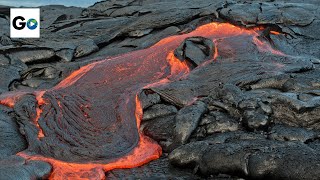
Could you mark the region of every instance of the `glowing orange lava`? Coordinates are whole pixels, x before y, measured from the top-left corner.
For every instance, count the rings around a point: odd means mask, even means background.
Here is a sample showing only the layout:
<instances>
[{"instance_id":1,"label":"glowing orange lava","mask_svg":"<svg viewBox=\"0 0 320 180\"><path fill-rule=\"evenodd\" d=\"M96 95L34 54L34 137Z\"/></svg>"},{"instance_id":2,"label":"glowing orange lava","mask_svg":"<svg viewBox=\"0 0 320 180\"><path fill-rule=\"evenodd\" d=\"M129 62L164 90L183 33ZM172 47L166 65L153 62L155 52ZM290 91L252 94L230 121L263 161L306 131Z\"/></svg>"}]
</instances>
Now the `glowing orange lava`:
<instances>
[{"instance_id":1,"label":"glowing orange lava","mask_svg":"<svg viewBox=\"0 0 320 180\"><path fill-rule=\"evenodd\" d=\"M73 84L89 71L93 68L96 63L91 63L91 64L81 67L80 69L75 71L68 76L67 78L62 81L56 86L55 85L55 89L64 88L68 86L71 86Z\"/></svg>"},{"instance_id":2,"label":"glowing orange lava","mask_svg":"<svg viewBox=\"0 0 320 180\"><path fill-rule=\"evenodd\" d=\"M282 33L275 31L270 31L270 33L276 35L280 35Z\"/></svg>"},{"instance_id":3,"label":"glowing orange lava","mask_svg":"<svg viewBox=\"0 0 320 180\"><path fill-rule=\"evenodd\" d=\"M15 104L15 102L17 102L22 96L26 94L26 92L20 92L12 93L14 92L10 92L2 94L0 96L0 104L1 104L5 106L9 106L7 107L13 108Z\"/></svg>"},{"instance_id":4,"label":"glowing orange lava","mask_svg":"<svg viewBox=\"0 0 320 180\"><path fill-rule=\"evenodd\" d=\"M34 93L36 94L36 98L38 105L38 107L36 109L36 119L34 121L36 125L39 129L38 136L38 138L40 138L44 137L43 131L38 122L39 119L41 115L42 111L42 108L41 110L40 106L45 104L45 102L43 98L41 97L44 95L45 91L42 91Z\"/></svg>"},{"instance_id":5,"label":"glowing orange lava","mask_svg":"<svg viewBox=\"0 0 320 180\"><path fill-rule=\"evenodd\" d=\"M201 36L212 39L215 43L215 50L213 58L209 62L216 60L219 55L218 51L219 45L217 40L237 36L249 36L261 52L267 52L282 56L285 54L272 48L270 44L257 39L261 28L251 29L245 29L226 23L209 23L198 28L191 33L169 37L162 40L150 48L129 53L87 65L74 72L51 90L59 90L68 88L74 91L81 90L91 95L89 91L93 91L101 87L111 87L124 80L132 80L125 83L135 87L135 89L130 89L130 93L125 95L137 94L140 89L167 83L181 78L189 73L190 69L185 61L182 62L174 56L174 50L182 43L185 38L195 36ZM137 146L129 153L106 164L100 163L96 161L83 163L66 162L49 157L23 152L17 154L29 160L40 160L48 162L53 166L53 171L50 178L55 180L76 179L104 179L106 171L118 168L130 168L137 167L156 159L160 157L162 152L160 146L155 142L141 133L140 128L141 118L143 113L141 103L136 95L134 104L135 108L134 114L128 111L127 113L131 115L131 118L135 117L137 129L139 132L139 141ZM38 135L39 141L45 139L46 134L38 123L41 117L42 112L42 106L47 103L42 97L48 91L44 90L39 92L34 93L38 102L37 116L34 122L39 131ZM19 98L19 94L0 95L0 103L7 106L12 107ZM87 83L87 84L91 83L97 86L93 89L91 85L86 89L76 89ZM87 76L95 76L99 77L92 82ZM122 87L118 87L113 93L120 91ZM137 87L138 81L142 81L141 86ZM154 72L151 78L149 72ZM88 118L88 113L83 115ZM195 100L193 97L190 102ZM127 101L129 97L125 96ZM102 111L100 109L95 111ZM123 104L129 104L128 102ZM60 108L60 103L58 102Z\"/></svg>"},{"instance_id":6,"label":"glowing orange lava","mask_svg":"<svg viewBox=\"0 0 320 180\"><path fill-rule=\"evenodd\" d=\"M181 61L177 58L175 56L173 52L174 51L170 51L167 57L167 59L171 67L171 74L178 74L182 72L183 73L188 73L190 70L187 65L186 61Z\"/></svg>"},{"instance_id":7,"label":"glowing orange lava","mask_svg":"<svg viewBox=\"0 0 320 180\"><path fill-rule=\"evenodd\" d=\"M273 54L275 54L281 56L285 56L285 54L280 51L273 49L270 45L270 44L264 42L260 40L259 40L257 36L254 36L253 39L253 41L257 46L260 50L260 51L265 52L269 52Z\"/></svg>"},{"instance_id":8,"label":"glowing orange lava","mask_svg":"<svg viewBox=\"0 0 320 180\"><path fill-rule=\"evenodd\" d=\"M52 158L45 157L38 155L29 155L23 152L17 154L22 157L28 160L39 160L49 162L54 168L54 169L49 179L56 180L83 180L87 179L98 180L105 179L105 172L114 169L120 168L124 169L137 167L156 159L160 157L162 153L161 147L151 139L145 136L140 132L140 140L138 145L132 152L125 156L121 158L107 164L91 163L89 162L85 164L73 163L60 161ZM136 95L136 111L135 115L137 119L137 125L140 129L140 124L143 112L142 111L142 106Z\"/></svg>"}]
</instances>

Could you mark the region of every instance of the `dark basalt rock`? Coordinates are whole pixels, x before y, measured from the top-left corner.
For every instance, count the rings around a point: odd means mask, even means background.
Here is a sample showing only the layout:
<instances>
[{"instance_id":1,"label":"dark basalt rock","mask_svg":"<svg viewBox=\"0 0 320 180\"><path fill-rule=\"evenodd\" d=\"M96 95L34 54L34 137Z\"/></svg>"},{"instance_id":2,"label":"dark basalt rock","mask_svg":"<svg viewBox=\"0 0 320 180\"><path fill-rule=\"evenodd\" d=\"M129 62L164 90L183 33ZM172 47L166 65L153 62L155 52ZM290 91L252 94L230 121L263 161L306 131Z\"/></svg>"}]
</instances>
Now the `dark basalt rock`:
<instances>
[{"instance_id":1,"label":"dark basalt rock","mask_svg":"<svg viewBox=\"0 0 320 180\"><path fill-rule=\"evenodd\" d=\"M201 120L197 129L193 136L198 137L198 138L205 137L212 134L224 132L236 131L240 129L241 128L238 121L227 114L222 112L216 111L212 111L208 114L204 116Z\"/></svg>"},{"instance_id":2,"label":"dark basalt rock","mask_svg":"<svg viewBox=\"0 0 320 180\"><path fill-rule=\"evenodd\" d=\"M195 168L197 164L202 161L202 157L203 155L206 151L209 145L209 143L204 141L197 141L199 142L195 142L184 145L179 147L172 151L169 155L169 159L170 163L177 166L184 167Z\"/></svg>"},{"instance_id":3,"label":"dark basalt rock","mask_svg":"<svg viewBox=\"0 0 320 180\"><path fill-rule=\"evenodd\" d=\"M10 30L10 26L9 21L5 18L0 16L0 34L1 38L3 36L9 36ZM4 44L0 43L2 44L0 45L6 45ZM8 9L7 7L6 9Z\"/></svg>"},{"instance_id":4,"label":"dark basalt rock","mask_svg":"<svg viewBox=\"0 0 320 180\"><path fill-rule=\"evenodd\" d=\"M7 46L9 46L13 44L13 43L9 37L5 35L1 35L3 36L0 36L0 45Z\"/></svg>"},{"instance_id":5,"label":"dark basalt rock","mask_svg":"<svg viewBox=\"0 0 320 180\"><path fill-rule=\"evenodd\" d=\"M41 63L47 62L54 58L55 54L55 52L54 51L50 49L38 48L32 49L34 48L27 48L29 49L20 50L22 49L12 50L12 51L7 53L10 58L13 59L17 59L27 64Z\"/></svg>"},{"instance_id":6,"label":"dark basalt rock","mask_svg":"<svg viewBox=\"0 0 320 180\"><path fill-rule=\"evenodd\" d=\"M130 37L141 37L146 35L150 33L150 31L151 33L153 29L147 29L145 30L137 30L129 32L128 35Z\"/></svg>"},{"instance_id":7,"label":"dark basalt rock","mask_svg":"<svg viewBox=\"0 0 320 180\"><path fill-rule=\"evenodd\" d=\"M287 143L265 140L238 140L220 144L211 144L205 141L196 142L187 144L176 149L170 154L169 159L171 163L180 166L198 167L200 172L205 175L215 174L220 173L235 174L253 178L273 178L277 179L281 178L290 179L317 179L319 175L317 173L319 166L317 162L319 161L317 152L306 145L299 143ZM310 174L306 171L305 167L317 171ZM299 162L299 166L296 162L295 158ZM311 161L304 161L307 159Z\"/></svg>"},{"instance_id":8,"label":"dark basalt rock","mask_svg":"<svg viewBox=\"0 0 320 180\"><path fill-rule=\"evenodd\" d=\"M0 54L0 65L2 66L10 64L10 59L4 55L2 54Z\"/></svg>"},{"instance_id":9,"label":"dark basalt rock","mask_svg":"<svg viewBox=\"0 0 320 180\"><path fill-rule=\"evenodd\" d=\"M213 119L215 120L210 120L211 122L205 126L207 135L209 135L215 133L222 132L235 131L239 129L239 123L235 120L227 115L223 113L217 112L212 112L214 113L209 113L214 116L205 117L208 118Z\"/></svg>"},{"instance_id":10,"label":"dark basalt rock","mask_svg":"<svg viewBox=\"0 0 320 180\"><path fill-rule=\"evenodd\" d=\"M258 24L279 24L292 25L305 26L309 24L314 20L315 16L314 12L317 8L310 4L290 3L278 3L280 4L272 3L260 3L252 2L254 3L238 4L231 4L226 8L225 8L220 11L220 15L229 20L233 20L242 24L242 25L246 25L250 26Z\"/></svg>"},{"instance_id":11,"label":"dark basalt rock","mask_svg":"<svg viewBox=\"0 0 320 180\"><path fill-rule=\"evenodd\" d=\"M311 141L315 139L319 136L319 133L301 128L287 126L281 125L275 125L271 130L269 136L268 134L268 138L281 141L299 141L304 142Z\"/></svg>"},{"instance_id":12,"label":"dark basalt rock","mask_svg":"<svg viewBox=\"0 0 320 180\"><path fill-rule=\"evenodd\" d=\"M272 104L272 109L273 107L274 111L272 118L277 122L285 123L286 124L297 127L304 127L312 129L316 129L319 130L320 128L317 122L319 122L319 105L320 105L318 97L315 97L310 100L306 102L297 99L297 94L291 93L283 93L281 94L275 95L275 99L274 97Z\"/></svg>"},{"instance_id":13,"label":"dark basalt rock","mask_svg":"<svg viewBox=\"0 0 320 180\"><path fill-rule=\"evenodd\" d=\"M160 141L172 141L173 134L175 125L176 124L175 115L170 115L172 116L160 117L159 117L150 121L143 121L143 130L144 134L159 142Z\"/></svg>"},{"instance_id":14,"label":"dark basalt rock","mask_svg":"<svg viewBox=\"0 0 320 180\"><path fill-rule=\"evenodd\" d=\"M61 60L68 62L72 61L74 53L74 50L73 49L69 49L65 48L67 49L63 49L56 51L56 57L57 55L60 59L61 57Z\"/></svg>"},{"instance_id":15,"label":"dark basalt rock","mask_svg":"<svg viewBox=\"0 0 320 180\"><path fill-rule=\"evenodd\" d=\"M27 95L22 96L16 104L15 103L14 110L18 117L20 121L27 121L31 120L35 121L37 114L37 109L36 111L37 105L37 101L34 95L30 94L25 94Z\"/></svg>"},{"instance_id":16,"label":"dark basalt rock","mask_svg":"<svg viewBox=\"0 0 320 180\"><path fill-rule=\"evenodd\" d=\"M269 117L266 115L259 113L255 111L245 111L244 114L243 124L249 129L252 130L266 130L270 122Z\"/></svg>"},{"instance_id":17,"label":"dark basalt rock","mask_svg":"<svg viewBox=\"0 0 320 180\"><path fill-rule=\"evenodd\" d=\"M0 159L2 159L15 154L27 148L27 143L25 139L21 134L19 131L19 127L14 117L11 116L13 110L1 105L0 106ZM3 165L0 162L1 166Z\"/></svg>"},{"instance_id":18,"label":"dark basalt rock","mask_svg":"<svg viewBox=\"0 0 320 180\"><path fill-rule=\"evenodd\" d=\"M139 98L141 102L142 106L144 110L147 108L148 108L153 105L157 104L161 102L160 96L156 93L155 93L150 90L146 90L142 91L139 95Z\"/></svg>"},{"instance_id":19,"label":"dark basalt rock","mask_svg":"<svg viewBox=\"0 0 320 180\"><path fill-rule=\"evenodd\" d=\"M17 80L10 84L10 89L13 90L25 90L38 89L51 87L59 82L61 75L61 71L57 68L51 65L43 65L39 64L41 65L35 65L21 72L21 77Z\"/></svg>"},{"instance_id":20,"label":"dark basalt rock","mask_svg":"<svg viewBox=\"0 0 320 180\"><path fill-rule=\"evenodd\" d=\"M72 19L77 18L82 15L81 14L83 10L83 8L75 7L67 7L60 5L52 5L48 6L45 6L41 7L41 28L44 29L48 28L52 25L61 21L71 20Z\"/></svg>"},{"instance_id":21,"label":"dark basalt rock","mask_svg":"<svg viewBox=\"0 0 320 180\"><path fill-rule=\"evenodd\" d=\"M214 51L214 43L209 39L202 37L191 37L191 38L184 39L186 40L174 51L175 56L182 61L186 60L194 66L198 66L202 63L208 60L213 58Z\"/></svg>"},{"instance_id":22,"label":"dark basalt rock","mask_svg":"<svg viewBox=\"0 0 320 180\"><path fill-rule=\"evenodd\" d=\"M237 118L241 117L243 120L243 125L250 130L267 130L271 123L283 123L292 126L299 127L303 127L311 129L319 129L317 124L318 120L318 115L319 101L318 94L314 93L314 85L317 80L317 70L308 72L310 80L309 82L302 78L301 73L271 76L270 78L266 78L253 82L241 86L248 90L244 91L227 84L222 87L216 88L211 95L214 100L208 104L212 110L223 110L228 112L232 116ZM302 89L306 93L301 93ZM314 83L310 83L312 80Z\"/></svg>"},{"instance_id":23,"label":"dark basalt rock","mask_svg":"<svg viewBox=\"0 0 320 180\"><path fill-rule=\"evenodd\" d=\"M9 65L0 65L0 93L8 91L9 89L10 84L15 80L20 78L19 70L21 70L22 69Z\"/></svg>"},{"instance_id":24,"label":"dark basalt rock","mask_svg":"<svg viewBox=\"0 0 320 180\"><path fill-rule=\"evenodd\" d=\"M219 144L236 141L243 140L258 140L256 141L263 140L261 141L266 140L267 136L263 135L265 134L243 131L231 131L233 132L218 133L208 136L202 139L211 144Z\"/></svg>"},{"instance_id":25,"label":"dark basalt rock","mask_svg":"<svg viewBox=\"0 0 320 180\"><path fill-rule=\"evenodd\" d=\"M19 179L23 180L38 179L45 179L49 178L52 168L50 164L45 162L39 161L27 161L22 158L23 157L15 156L11 156L5 159L1 159L0 162L1 166L0 167L0 173L1 179Z\"/></svg>"},{"instance_id":26,"label":"dark basalt rock","mask_svg":"<svg viewBox=\"0 0 320 180\"><path fill-rule=\"evenodd\" d=\"M197 180L198 179L202 179L202 178L196 175L195 175L191 172L185 171L181 171L181 169L177 168L171 166L167 158L160 158L160 159L153 161L146 165L137 168L127 169L123 169L115 170L111 171L106 174L106 178L109 179L113 180L120 179L150 179L148 180L155 179L165 179L176 180L193 179Z\"/></svg>"},{"instance_id":27,"label":"dark basalt rock","mask_svg":"<svg viewBox=\"0 0 320 180\"><path fill-rule=\"evenodd\" d=\"M155 118L167 116L172 115L177 113L177 110L175 106L162 104L157 104L150 107L144 111L143 118L144 121L151 120Z\"/></svg>"},{"instance_id":28,"label":"dark basalt rock","mask_svg":"<svg viewBox=\"0 0 320 180\"><path fill-rule=\"evenodd\" d=\"M75 56L76 58L88 55L99 50L99 48L92 39L87 39L89 40L86 40L80 44L79 44L75 50L74 54L74 58Z\"/></svg>"},{"instance_id":29,"label":"dark basalt rock","mask_svg":"<svg viewBox=\"0 0 320 180\"><path fill-rule=\"evenodd\" d=\"M98 2L86 9L82 12L82 15L87 16L106 16L110 15L108 12L109 9L113 10L113 9L125 7L129 5L129 4L133 2L133 0L129 0L127 1L122 1L118 2L116 1L112 1Z\"/></svg>"},{"instance_id":30,"label":"dark basalt rock","mask_svg":"<svg viewBox=\"0 0 320 180\"><path fill-rule=\"evenodd\" d=\"M200 101L196 101L196 102L179 110L176 116L176 123L174 131L173 146L172 144L173 147L178 145L187 143L193 131L195 130L199 123L203 114L207 111L207 107L206 104Z\"/></svg>"}]
</instances>

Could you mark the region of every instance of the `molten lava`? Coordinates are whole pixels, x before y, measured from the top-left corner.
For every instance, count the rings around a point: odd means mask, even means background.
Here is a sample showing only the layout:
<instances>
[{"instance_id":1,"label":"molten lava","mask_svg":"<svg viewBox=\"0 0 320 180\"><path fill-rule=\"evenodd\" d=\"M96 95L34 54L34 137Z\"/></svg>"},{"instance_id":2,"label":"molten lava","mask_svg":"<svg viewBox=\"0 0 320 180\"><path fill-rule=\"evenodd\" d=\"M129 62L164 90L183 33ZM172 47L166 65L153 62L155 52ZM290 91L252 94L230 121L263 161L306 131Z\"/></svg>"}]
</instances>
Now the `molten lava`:
<instances>
[{"instance_id":1,"label":"molten lava","mask_svg":"<svg viewBox=\"0 0 320 180\"><path fill-rule=\"evenodd\" d=\"M272 48L269 43L259 40L258 36L261 29L243 29L227 23L211 23L200 27L191 33L169 37L162 40L150 48L129 53L87 65L74 72L54 88L33 93L37 101L37 117L33 122L38 132L37 138L32 136L33 131L25 130L30 145L27 150L18 154L28 160L40 160L48 162L54 167L50 179L104 179L104 172L117 168L133 168L144 164L161 156L161 149L158 144L140 132L140 123L142 115L142 106L137 96L141 89L177 80L188 74L190 70L185 62L182 62L174 56L174 51L185 38L195 36L201 36L212 39L215 43L215 49L214 56L211 62L219 57L219 40L232 37L241 36L248 38L263 52L267 52L279 55L284 54ZM15 102L19 100L20 94L11 94L0 97L0 103L14 108Z\"/></svg>"}]
</instances>

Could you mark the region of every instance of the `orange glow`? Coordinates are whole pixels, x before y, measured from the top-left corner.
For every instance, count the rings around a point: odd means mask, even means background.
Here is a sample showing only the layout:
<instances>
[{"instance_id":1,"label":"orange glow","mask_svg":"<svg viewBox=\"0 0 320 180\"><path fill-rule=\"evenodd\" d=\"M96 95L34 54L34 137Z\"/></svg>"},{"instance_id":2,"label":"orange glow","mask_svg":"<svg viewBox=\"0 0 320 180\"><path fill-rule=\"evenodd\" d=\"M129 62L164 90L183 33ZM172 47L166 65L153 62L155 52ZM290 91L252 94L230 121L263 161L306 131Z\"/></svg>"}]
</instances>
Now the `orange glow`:
<instances>
[{"instance_id":1,"label":"orange glow","mask_svg":"<svg viewBox=\"0 0 320 180\"><path fill-rule=\"evenodd\" d=\"M143 116L143 110L142 105L138 98L138 95L136 95L136 100L135 98L136 106L135 115L137 123L137 128L140 129L141 121L141 120Z\"/></svg>"},{"instance_id":2,"label":"orange glow","mask_svg":"<svg viewBox=\"0 0 320 180\"><path fill-rule=\"evenodd\" d=\"M17 97L8 97L0 100L0 104L4 105L5 106L9 106L7 107L13 108L17 99L15 98Z\"/></svg>"},{"instance_id":3,"label":"orange glow","mask_svg":"<svg viewBox=\"0 0 320 180\"><path fill-rule=\"evenodd\" d=\"M14 92L10 92L2 94L0 96L0 104L1 104L8 107L13 108L16 102L20 100L19 99L24 95L28 93L26 92L18 92L12 93Z\"/></svg>"},{"instance_id":4,"label":"orange glow","mask_svg":"<svg viewBox=\"0 0 320 180\"><path fill-rule=\"evenodd\" d=\"M98 161L82 163L66 162L54 158L20 152L18 155L29 160L39 160L49 162L53 167L53 171L50 177L53 180L62 180L105 179L105 172L118 168L133 168L144 164L159 158L162 153L161 147L153 140L145 136L140 131L140 125L143 112L142 106L136 94L140 89L161 85L186 76L190 71L186 61L181 61L174 56L174 51L186 38L194 36L202 36L210 39L215 42L214 53L213 58L202 64L214 62L219 56L219 60L223 61L223 40L228 38L240 36L248 37L257 47L260 52L275 54L281 56L286 56L281 52L274 49L269 43L258 39L259 33L264 28L245 29L226 23L209 23L198 28L194 31L187 34L172 36L164 39L149 48L125 54L115 57L86 65L75 71L49 91L64 90L64 92L75 92L90 98L88 101L92 100L92 104L90 104L90 111L100 111L103 109L95 109L94 102L103 102L98 107L114 107L121 103L113 104L109 102L115 99L125 100L127 106L124 107L127 111L124 116L132 122L136 122L137 129L139 133L139 141L137 146L130 152L122 157L109 160L105 163ZM34 92L38 105L36 110L37 115L34 121L35 125L39 129L38 136L40 142L45 140L46 131L44 133L38 122L42 120L43 106L47 103L44 95L48 90ZM0 95L0 103L9 107L13 107L15 103L23 94L15 93L17 94ZM107 92L111 95L105 102L98 98L105 98L106 95L100 95L99 92ZM90 117L93 122L96 117L92 116L84 112L86 118ZM60 108L64 107L59 100L57 103ZM188 101L193 102L197 98L193 98ZM82 104L82 107L88 107L88 104ZM127 87L128 91L121 91ZM105 111L113 108L104 108ZM101 117L100 122L105 121ZM124 98L123 94L129 95ZM136 95L134 100L132 95ZM118 98L110 97L113 95ZM104 118L107 116L100 116ZM98 96L97 98L92 95Z\"/></svg>"},{"instance_id":5,"label":"orange glow","mask_svg":"<svg viewBox=\"0 0 320 180\"><path fill-rule=\"evenodd\" d=\"M35 120L34 119L35 124L38 128L39 130L38 135L38 139L43 138L44 136L44 135L43 131L38 122L39 119L43 111L40 106L45 104L45 100L42 98L45 92L46 91L40 91L35 93L38 106L37 105L36 112L37 114Z\"/></svg>"},{"instance_id":6,"label":"orange glow","mask_svg":"<svg viewBox=\"0 0 320 180\"><path fill-rule=\"evenodd\" d=\"M273 49L270 44L263 42L260 40L259 40L257 36L254 36L253 39L253 41L259 49L260 51L265 52L269 52L276 55L282 56L286 56L285 54L280 51Z\"/></svg>"},{"instance_id":7,"label":"orange glow","mask_svg":"<svg viewBox=\"0 0 320 180\"><path fill-rule=\"evenodd\" d=\"M96 180L105 179L104 172L119 168L124 169L132 168L140 166L147 163L160 157L162 153L162 151L159 145L149 138L144 136L140 136L140 141L138 145L132 152L125 156L121 158L107 164L91 163L89 162L85 164L65 162L51 158L45 157L38 155L29 155L23 152L16 154L28 160L39 160L49 162L53 167L53 171L49 179L52 180L82 180L87 179ZM143 159L143 161L139 160Z\"/></svg>"},{"instance_id":8,"label":"orange glow","mask_svg":"<svg viewBox=\"0 0 320 180\"><path fill-rule=\"evenodd\" d=\"M175 56L173 52L174 51L170 51L167 57L167 60L170 65L171 69L171 75L173 75L181 73L187 73L191 70L190 69L187 64L186 61L181 61L177 58Z\"/></svg>"},{"instance_id":9,"label":"orange glow","mask_svg":"<svg viewBox=\"0 0 320 180\"><path fill-rule=\"evenodd\" d=\"M67 87L72 85L73 84L89 71L94 67L96 63L91 63L91 64L81 67L80 69L75 71L68 76L67 78L62 81L56 86L55 87L54 89L58 89Z\"/></svg>"},{"instance_id":10,"label":"orange glow","mask_svg":"<svg viewBox=\"0 0 320 180\"><path fill-rule=\"evenodd\" d=\"M214 47L214 54L213 59L216 60L219 55L218 54L217 42L215 42Z\"/></svg>"},{"instance_id":11,"label":"orange glow","mask_svg":"<svg viewBox=\"0 0 320 180\"><path fill-rule=\"evenodd\" d=\"M270 31L270 33L275 35L279 35L282 34L276 31Z\"/></svg>"},{"instance_id":12,"label":"orange glow","mask_svg":"<svg viewBox=\"0 0 320 180\"><path fill-rule=\"evenodd\" d=\"M28 160L39 160L49 162L53 167L53 171L49 179L52 180L86 180L84 179L98 180L105 179L105 171L109 171L113 169L120 168L124 169L137 167L147 163L160 157L162 153L162 149L156 142L149 138L145 136L139 131L140 137L139 144L135 147L133 151L125 156L106 164L94 163L89 162L84 164L76 163L65 162L51 158L45 157L38 155L29 155L23 152L16 154ZM137 120L137 126L139 130L143 111L142 110L141 103L136 95L136 111L135 115Z\"/></svg>"}]
</instances>

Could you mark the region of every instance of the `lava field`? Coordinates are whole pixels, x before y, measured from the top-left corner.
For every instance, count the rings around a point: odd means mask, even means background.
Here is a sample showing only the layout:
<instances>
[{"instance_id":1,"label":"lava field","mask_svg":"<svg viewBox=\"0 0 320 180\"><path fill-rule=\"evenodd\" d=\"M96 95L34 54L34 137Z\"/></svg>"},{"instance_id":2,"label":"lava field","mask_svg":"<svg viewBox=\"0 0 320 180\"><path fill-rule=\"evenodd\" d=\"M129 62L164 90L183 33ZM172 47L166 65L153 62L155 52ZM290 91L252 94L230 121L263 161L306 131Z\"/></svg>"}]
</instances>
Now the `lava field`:
<instances>
[{"instance_id":1,"label":"lava field","mask_svg":"<svg viewBox=\"0 0 320 180\"><path fill-rule=\"evenodd\" d=\"M109 0L99 2L87 8L52 5L41 7L41 39L10 39L10 7L0 5L0 180L14 179L24 180L43 179L59 180L88 179L92 180L111 179L300 179L320 179L320 1L316 0L218 0L214 1L206 0Z\"/></svg>"}]
</instances>

